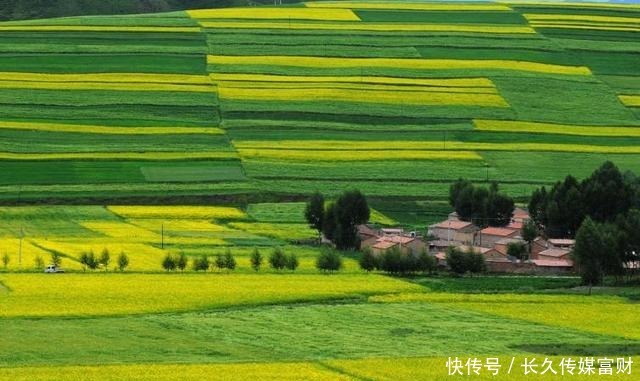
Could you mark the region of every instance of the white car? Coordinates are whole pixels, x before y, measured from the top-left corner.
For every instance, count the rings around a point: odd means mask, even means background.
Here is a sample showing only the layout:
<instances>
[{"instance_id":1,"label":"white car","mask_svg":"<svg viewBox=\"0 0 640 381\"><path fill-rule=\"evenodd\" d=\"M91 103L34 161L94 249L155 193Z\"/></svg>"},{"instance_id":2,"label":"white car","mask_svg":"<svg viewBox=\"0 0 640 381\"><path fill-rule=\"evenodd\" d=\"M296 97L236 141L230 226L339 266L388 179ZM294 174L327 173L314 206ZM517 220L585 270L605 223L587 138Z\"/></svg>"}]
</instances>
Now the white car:
<instances>
[{"instance_id":1,"label":"white car","mask_svg":"<svg viewBox=\"0 0 640 381\"><path fill-rule=\"evenodd\" d=\"M46 273L64 273L64 270L54 265L50 265L46 267L44 271Z\"/></svg>"}]
</instances>

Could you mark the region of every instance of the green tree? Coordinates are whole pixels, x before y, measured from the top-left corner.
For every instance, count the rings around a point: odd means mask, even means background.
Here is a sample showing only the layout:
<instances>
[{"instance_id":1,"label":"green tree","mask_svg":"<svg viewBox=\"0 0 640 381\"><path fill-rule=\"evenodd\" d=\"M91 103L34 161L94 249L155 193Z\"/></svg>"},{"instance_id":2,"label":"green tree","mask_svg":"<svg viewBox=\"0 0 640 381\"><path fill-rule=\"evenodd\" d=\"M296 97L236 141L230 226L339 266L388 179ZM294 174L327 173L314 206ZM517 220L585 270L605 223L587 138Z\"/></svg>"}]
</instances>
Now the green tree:
<instances>
[{"instance_id":1,"label":"green tree","mask_svg":"<svg viewBox=\"0 0 640 381\"><path fill-rule=\"evenodd\" d=\"M53 251L51 254L51 264L56 267L60 267L62 262L62 257L59 252Z\"/></svg>"},{"instance_id":2,"label":"green tree","mask_svg":"<svg viewBox=\"0 0 640 381\"><path fill-rule=\"evenodd\" d=\"M365 271L370 272L377 268L377 260L372 251L370 247L366 247L362 252L359 262L360 268Z\"/></svg>"},{"instance_id":3,"label":"green tree","mask_svg":"<svg viewBox=\"0 0 640 381\"><path fill-rule=\"evenodd\" d=\"M606 249L604 239L596 223L588 216L577 231L576 240L573 255L584 283L589 285L589 294L591 294L591 287L602 280L604 271L601 259L605 254Z\"/></svg>"},{"instance_id":4,"label":"green tree","mask_svg":"<svg viewBox=\"0 0 640 381\"><path fill-rule=\"evenodd\" d=\"M426 274L426 273L431 274L437 269L437 262L436 258L428 253L426 249L423 249L417 259L417 270L422 272Z\"/></svg>"},{"instance_id":5,"label":"green tree","mask_svg":"<svg viewBox=\"0 0 640 381\"><path fill-rule=\"evenodd\" d=\"M7 269L10 262L10 257L7 252L2 256L2 260L3 266L5 270Z\"/></svg>"},{"instance_id":6,"label":"green tree","mask_svg":"<svg viewBox=\"0 0 640 381\"><path fill-rule=\"evenodd\" d=\"M292 253L287 257L286 264L286 268L289 270L294 271L298 268L299 264L299 262L297 256L293 253Z\"/></svg>"},{"instance_id":7,"label":"green tree","mask_svg":"<svg viewBox=\"0 0 640 381\"><path fill-rule=\"evenodd\" d=\"M611 161L607 161L595 170L591 176L583 181L581 185L581 192L585 207L585 211L594 221L603 222L612 222L620 213L625 213L632 207L636 196L635 189L625 180L623 175L615 165Z\"/></svg>"},{"instance_id":8,"label":"green tree","mask_svg":"<svg viewBox=\"0 0 640 381\"><path fill-rule=\"evenodd\" d=\"M214 263L215 267L219 270L225 269L227 266L226 257L221 254L217 254Z\"/></svg>"},{"instance_id":9,"label":"green tree","mask_svg":"<svg viewBox=\"0 0 640 381\"><path fill-rule=\"evenodd\" d=\"M97 269L100 263L93 250L90 250L87 255L87 267L92 271Z\"/></svg>"},{"instance_id":10,"label":"green tree","mask_svg":"<svg viewBox=\"0 0 640 381\"><path fill-rule=\"evenodd\" d=\"M188 259L184 252L181 251L176 259L176 266L182 273L187 268L188 264Z\"/></svg>"},{"instance_id":11,"label":"green tree","mask_svg":"<svg viewBox=\"0 0 640 381\"><path fill-rule=\"evenodd\" d=\"M305 218L311 228L318 231L319 237L321 237L324 223L325 201L323 196L320 192L315 192L311 197L307 203L305 209Z\"/></svg>"},{"instance_id":12,"label":"green tree","mask_svg":"<svg viewBox=\"0 0 640 381\"><path fill-rule=\"evenodd\" d=\"M281 247L276 247L273 251L269 257L269 262L272 268L277 270L281 270L285 268L287 264L287 257Z\"/></svg>"},{"instance_id":13,"label":"green tree","mask_svg":"<svg viewBox=\"0 0 640 381\"><path fill-rule=\"evenodd\" d=\"M508 244L507 249L507 255L518 259L523 260L527 258L527 247L524 243L520 242L512 242Z\"/></svg>"},{"instance_id":14,"label":"green tree","mask_svg":"<svg viewBox=\"0 0 640 381\"><path fill-rule=\"evenodd\" d=\"M108 271L108 267L110 263L111 260L109 250L106 248L104 248L98 261L100 265L101 264L104 267L105 271Z\"/></svg>"},{"instance_id":15,"label":"green tree","mask_svg":"<svg viewBox=\"0 0 640 381\"><path fill-rule=\"evenodd\" d=\"M118 268L120 272L124 272L125 270L129 265L129 259L125 252L123 250L118 257L117 262Z\"/></svg>"},{"instance_id":16,"label":"green tree","mask_svg":"<svg viewBox=\"0 0 640 381\"><path fill-rule=\"evenodd\" d=\"M490 188L481 187L477 187L467 180L461 179L450 185L449 198L449 202L454 208L459 217L463 220L470 221L479 226L506 226L511 220L514 209L514 203L513 199L499 192L498 182L492 182Z\"/></svg>"},{"instance_id":17,"label":"green tree","mask_svg":"<svg viewBox=\"0 0 640 381\"><path fill-rule=\"evenodd\" d=\"M456 274L461 275L465 274L468 270L468 262L465 253L459 249L451 246L446 250L446 260L447 264L452 272Z\"/></svg>"},{"instance_id":18,"label":"green tree","mask_svg":"<svg viewBox=\"0 0 640 381\"><path fill-rule=\"evenodd\" d=\"M259 271L261 266L262 266L263 259L261 254L257 247L253 249L250 259L252 269L257 272Z\"/></svg>"},{"instance_id":19,"label":"green tree","mask_svg":"<svg viewBox=\"0 0 640 381\"><path fill-rule=\"evenodd\" d=\"M205 271L205 272L209 269L210 265L210 263L209 258L205 255L200 256L200 257L193 260L192 266L195 271Z\"/></svg>"},{"instance_id":20,"label":"green tree","mask_svg":"<svg viewBox=\"0 0 640 381\"><path fill-rule=\"evenodd\" d=\"M316 268L323 272L332 272L339 271L342 267L342 258L339 252L331 248L323 248L316 259Z\"/></svg>"},{"instance_id":21,"label":"green tree","mask_svg":"<svg viewBox=\"0 0 640 381\"><path fill-rule=\"evenodd\" d=\"M165 257L162 262L162 266L164 270L169 271L173 271L175 270L177 265L176 263L176 259L173 255L169 253Z\"/></svg>"},{"instance_id":22,"label":"green tree","mask_svg":"<svg viewBox=\"0 0 640 381\"><path fill-rule=\"evenodd\" d=\"M485 272L487 268L486 265L486 261L484 255L480 253L477 253L470 249L470 250L464 253L464 259L467 264L466 265L468 271L473 274L476 273L481 273Z\"/></svg>"},{"instance_id":23,"label":"green tree","mask_svg":"<svg viewBox=\"0 0 640 381\"><path fill-rule=\"evenodd\" d=\"M235 259L230 249L228 247L225 252L224 261L225 263L225 267L229 270L233 270L235 269L237 264Z\"/></svg>"},{"instance_id":24,"label":"green tree","mask_svg":"<svg viewBox=\"0 0 640 381\"><path fill-rule=\"evenodd\" d=\"M83 272L86 272L86 270L89 266L89 257L88 252L84 251L80 254L79 261L82 266Z\"/></svg>"},{"instance_id":25,"label":"green tree","mask_svg":"<svg viewBox=\"0 0 640 381\"><path fill-rule=\"evenodd\" d=\"M528 219L523 225L522 230L522 236L523 240L527 243L527 253L529 258L531 257L532 245L534 241L538 235L537 227L535 223L532 219Z\"/></svg>"},{"instance_id":26,"label":"green tree","mask_svg":"<svg viewBox=\"0 0 640 381\"><path fill-rule=\"evenodd\" d=\"M333 241L337 248L341 250L357 249L359 245L359 239L357 233L357 226L367 222L370 216L370 210L365 196L358 190L346 191L333 203L329 204L325 212L323 231L325 237Z\"/></svg>"},{"instance_id":27,"label":"green tree","mask_svg":"<svg viewBox=\"0 0 640 381\"><path fill-rule=\"evenodd\" d=\"M43 256L37 255L34 260L34 267L37 269L42 269L44 266L44 261L42 257Z\"/></svg>"},{"instance_id":28,"label":"green tree","mask_svg":"<svg viewBox=\"0 0 640 381\"><path fill-rule=\"evenodd\" d=\"M337 206L335 202L331 202L326 205L324 215L322 232L325 238L333 242L335 240L336 232L338 227L337 214Z\"/></svg>"}]
</instances>

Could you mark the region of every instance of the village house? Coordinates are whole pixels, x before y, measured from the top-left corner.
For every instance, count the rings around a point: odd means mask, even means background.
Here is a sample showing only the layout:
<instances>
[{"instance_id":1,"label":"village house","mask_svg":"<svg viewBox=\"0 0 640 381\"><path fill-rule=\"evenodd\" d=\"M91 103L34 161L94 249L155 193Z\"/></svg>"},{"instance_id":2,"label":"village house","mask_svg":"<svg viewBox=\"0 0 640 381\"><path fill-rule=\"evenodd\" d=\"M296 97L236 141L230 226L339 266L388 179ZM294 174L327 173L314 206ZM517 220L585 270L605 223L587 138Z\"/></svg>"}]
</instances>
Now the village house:
<instances>
[{"instance_id":1,"label":"village house","mask_svg":"<svg viewBox=\"0 0 640 381\"><path fill-rule=\"evenodd\" d=\"M554 248L559 248L571 251L575 245L575 240L571 239L545 239L541 237L537 237L532 243L531 253L532 251L532 257L534 257L543 251Z\"/></svg>"},{"instance_id":2,"label":"village house","mask_svg":"<svg viewBox=\"0 0 640 381\"><path fill-rule=\"evenodd\" d=\"M464 221L449 219L436 224L429 226L429 235L435 237L439 240L449 242L456 242L469 245L473 243L475 235L478 229L473 223Z\"/></svg>"},{"instance_id":3,"label":"village house","mask_svg":"<svg viewBox=\"0 0 640 381\"><path fill-rule=\"evenodd\" d=\"M519 231L513 229L505 228L493 227L489 227L480 231L480 232L476 239L475 245L488 248L493 248L498 241L509 238L515 238L519 236Z\"/></svg>"},{"instance_id":4,"label":"village house","mask_svg":"<svg viewBox=\"0 0 640 381\"><path fill-rule=\"evenodd\" d=\"M370 247L374 255L379 255L392 248L397 247L405 254L413 253L418 254L427 248L427 244L413 233L404 233L404 230L399 228L385 228L377 230L368 225L360 225L358 228L358 234L361 241L361 248Z\"/></svg>"}]
</instances>

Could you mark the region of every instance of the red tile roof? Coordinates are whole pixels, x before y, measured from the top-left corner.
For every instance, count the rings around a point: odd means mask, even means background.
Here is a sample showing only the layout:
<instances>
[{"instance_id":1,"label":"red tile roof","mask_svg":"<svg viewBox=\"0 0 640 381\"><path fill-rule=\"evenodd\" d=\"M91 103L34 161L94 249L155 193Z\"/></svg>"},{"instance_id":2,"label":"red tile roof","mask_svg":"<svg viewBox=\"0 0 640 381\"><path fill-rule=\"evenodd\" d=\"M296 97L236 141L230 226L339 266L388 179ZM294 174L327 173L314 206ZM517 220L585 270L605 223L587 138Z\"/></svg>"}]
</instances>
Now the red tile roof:
<instances>
[{"instance_id":1,"label":"red tile roof","mask_svg":"<svg viewBox=\"0 0 640 381\"><path fill-rule=\"evenodd\" d=\"M573 267L573 262L568 260L547 260L537 259L539 260L535 260L531 261L537 266L542 267Z\"/></svg>"},{"instance_id":2,"label":"red tile roof","mask_svg":"<svg viewBox=\"0 0 640 381\"><path fill-rule=\"evenodd\" d=\"M553 245L556 246L571 246L575 245L575 240L571 239L549 239L548 242Z\"/></svg>"},{"instance_id":3,"label":"red tile roof","mask_svg":"<svg viewBox=\"0 0 640 381\"><path fill-rule=\"evenodd\" d=\"M372 248L384 250L388 249L397 245L397 243L389 241L386 241L380 240L373 245L372 244Z\"/></svg>"},{"instance_id":4,"label":"red tile roof","mask_svg":"<svg viewBox=\"0 0 640 381\"><path fill-rule=\"evenodd\" d=\"M394 236L387 236L379 238L378 242L384 241L397 243L402 244L407 244L415 240L417 238L404 236L396 235L392 235Z\"/></svg>"},{"instance_id":5,"label":"red tile roof","mask_svg":"<svg viewBox=\"0 0 640 381\"><path fill-rule=\"evenodd\" d=\"M472 223L470 222L455 220L447 220L436 224L431 227L448 229L457 230L463 229L472 226Z\"/></svg>"},{"instance_id":6,"label":"red tile roof","mask_svg":"<svg viewBox=\"0 0 640 381\"><path fill-rule=\"evenodd\" d=\"M487 235L491 235L503 237L509 237L514 235L517 231L513 229L505 228L493 227L489 227L482 230L480 234Z\"/></svg>"},{"instance_id":7,"label":"red tile roof","mask_svg":"<svg viewBox=\"0 0 640 381\"><path fill-rule=\"evenodd\" d=\"M569 252L571 251L564 249L552 248L544 250L538 253L539 256L544 256L549 257L560 258L566 256L571 253Z\"/></svg>"},{"instance_id":8,"label":"red tile roof","mask_svg":"<svg viewBox=\"0 0 640 381\"><path fill-rule=\"evenodd\" d=\"M506 227L512 229L521 230L523 226L523 222L513 221L506 226Z\"/></svg>"}]
</instances>

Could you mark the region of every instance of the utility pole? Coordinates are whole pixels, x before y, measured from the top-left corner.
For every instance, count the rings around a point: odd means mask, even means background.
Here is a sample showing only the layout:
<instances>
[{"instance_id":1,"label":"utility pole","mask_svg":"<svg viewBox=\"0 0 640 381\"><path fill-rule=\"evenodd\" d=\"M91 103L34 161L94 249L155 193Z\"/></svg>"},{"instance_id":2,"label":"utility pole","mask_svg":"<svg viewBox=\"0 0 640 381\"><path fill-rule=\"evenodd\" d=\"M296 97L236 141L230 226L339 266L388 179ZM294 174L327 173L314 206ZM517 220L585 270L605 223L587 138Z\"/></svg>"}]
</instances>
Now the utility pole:
<instances>
[{"instance_id":1,"label":"utility pole","mask_svg":"<svg viewBox=\"0 0 640 381\"><path fill-rule=\"evenodd\" d=\"M162 222L161 227L161 249L164 249L164 225Z\"/></svg>"}]
</instances>

